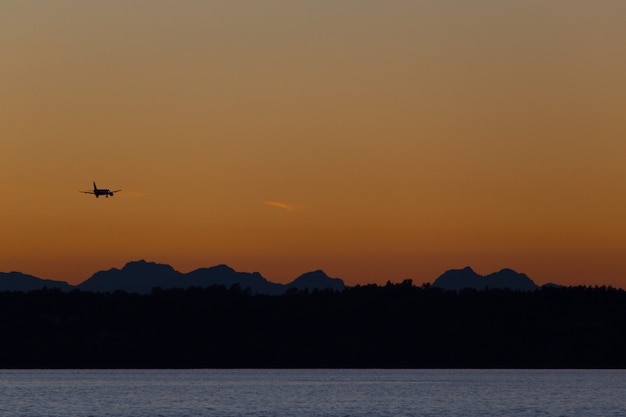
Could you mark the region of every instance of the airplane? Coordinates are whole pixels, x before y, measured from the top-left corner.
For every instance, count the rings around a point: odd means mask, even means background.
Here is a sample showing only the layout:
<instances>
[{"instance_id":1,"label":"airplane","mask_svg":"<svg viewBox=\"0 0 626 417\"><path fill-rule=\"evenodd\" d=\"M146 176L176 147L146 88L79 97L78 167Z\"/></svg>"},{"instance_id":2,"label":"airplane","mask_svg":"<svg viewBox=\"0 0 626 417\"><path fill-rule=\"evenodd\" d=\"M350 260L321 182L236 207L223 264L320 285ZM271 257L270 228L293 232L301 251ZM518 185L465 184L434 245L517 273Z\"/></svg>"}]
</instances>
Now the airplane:
<instances>
[{"instance_id":1,"label":"airplane","mask_svg":"<svg viewBox=\"0 0 626 417\"><path fill-rule=\"evenodd\" d=\"M123 190L114 190L112 191L108 189L98 189L96 185L95 180L93 183L94 187L93 191L80 191L80 192L94 195L97 199L100 195L104 195L107 199L109 196L114 196L114 193L122 191Z\"/></svg>"}]
</instances>

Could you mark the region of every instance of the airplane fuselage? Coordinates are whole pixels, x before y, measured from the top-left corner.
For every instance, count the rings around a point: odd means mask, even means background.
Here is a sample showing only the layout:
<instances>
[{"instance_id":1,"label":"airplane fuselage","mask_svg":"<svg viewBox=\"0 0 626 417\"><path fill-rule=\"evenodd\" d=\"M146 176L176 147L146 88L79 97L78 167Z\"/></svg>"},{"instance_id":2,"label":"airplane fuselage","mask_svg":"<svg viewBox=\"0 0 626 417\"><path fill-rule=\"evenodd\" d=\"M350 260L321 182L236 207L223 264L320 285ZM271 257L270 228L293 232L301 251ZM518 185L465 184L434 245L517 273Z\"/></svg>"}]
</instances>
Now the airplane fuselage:
<instances>
[{"instance_id":1,"label":"airplane fuselage","mask_svg":"<svg viewBox=\"0 0 626 417\"><path fill-rule=\"evenodd\" d=\"M94 189L94 193L97 199L100 195L105 195L108 199L108 196L112 196L115 194L108 189Z\"/></svg>"},{"instance_id":2,"label":"airplane fuselage","mask_svg":"<svg viewBox=\"0 0 626 417\"><path fill-rule=\"evenodd\" d=\"M110 189L98 189L95 182L94 181L93 186L94 186L93 191L80 191L84 193L95 195L96 198L99 198L99 196L103 195L107 198L110 196L114 196L114 193L122 190L115 190L111 191Z\"/></svg>"}]
</instances>

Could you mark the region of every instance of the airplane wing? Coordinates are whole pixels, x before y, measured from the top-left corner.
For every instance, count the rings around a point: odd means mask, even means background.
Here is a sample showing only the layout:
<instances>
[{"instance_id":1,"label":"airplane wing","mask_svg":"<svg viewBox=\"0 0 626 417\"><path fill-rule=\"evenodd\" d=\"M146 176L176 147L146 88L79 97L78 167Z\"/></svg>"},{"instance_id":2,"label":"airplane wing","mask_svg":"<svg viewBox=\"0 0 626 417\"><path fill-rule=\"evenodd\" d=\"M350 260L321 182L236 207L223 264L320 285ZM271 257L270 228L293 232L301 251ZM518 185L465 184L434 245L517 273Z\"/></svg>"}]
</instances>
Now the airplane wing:
<instances>
[{"instance_id":1,"label":"airplane wing","mask_svg":"<svg viewBox=\"0 0 626 417\"><path fill-rule=\"evenodd\" d=\"M90 194L96 194L92 191L80 191L78 192Z\"/></svg>"},{"instance_id":2,"label":"airplane wing","mask_svg":"<svg viewBox=\"0 0 626 417\"><path fill-rule=\"evenodd\" d=\"M114 193L122 191L121 189L117 190L113 190L110 192Z\"/></svg>"}]
</instances>

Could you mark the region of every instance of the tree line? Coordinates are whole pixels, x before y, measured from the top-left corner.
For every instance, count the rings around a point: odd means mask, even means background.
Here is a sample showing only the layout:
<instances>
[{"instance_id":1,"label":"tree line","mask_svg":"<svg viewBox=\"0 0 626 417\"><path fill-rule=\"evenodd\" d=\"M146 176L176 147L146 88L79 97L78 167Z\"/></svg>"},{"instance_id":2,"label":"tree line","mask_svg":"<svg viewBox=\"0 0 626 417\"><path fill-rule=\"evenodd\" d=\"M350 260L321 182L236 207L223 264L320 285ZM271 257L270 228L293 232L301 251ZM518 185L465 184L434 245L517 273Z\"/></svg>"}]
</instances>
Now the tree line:
<instances>
[{"instance_id":1,"label":"tree line","mask_svg":"<svg viewBox=\"0 0 626 417\"><path fill-rule=\"evenodd\" d=\"M426 285L415 286L408 280L398 284L356 286L340 291L292 291L280 296L254 295L236 286L163 290L155 288L149 295L50 290L0 293L0 368L626 368L626 292L610 287L588 287L544 288L535 291L485 290L446 291Z\"/></svg>"}]
</instances>

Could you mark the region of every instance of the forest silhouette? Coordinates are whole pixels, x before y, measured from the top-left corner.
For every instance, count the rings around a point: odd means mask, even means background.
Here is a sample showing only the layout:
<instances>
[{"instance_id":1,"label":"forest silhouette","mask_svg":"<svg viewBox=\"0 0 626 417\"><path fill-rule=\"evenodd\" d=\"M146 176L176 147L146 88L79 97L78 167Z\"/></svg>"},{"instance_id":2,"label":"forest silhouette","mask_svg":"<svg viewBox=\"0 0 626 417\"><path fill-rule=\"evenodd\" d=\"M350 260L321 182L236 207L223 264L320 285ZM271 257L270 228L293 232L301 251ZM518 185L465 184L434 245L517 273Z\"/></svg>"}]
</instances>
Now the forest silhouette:
<instances>
[{"instance_id":1,"label":"forest silhouette","mask_svg":"<svg viewBox=\"0 0 626 417\"><path fill-rule=\"evenodd\" d=\"M398 284L355 286L342 291L292 290L281 296L255 295L236 286L161 290L157 288L149 294L133 294L120 291L110 293L66 292L56 289L0 293L0 368L626 368L626 292L610 287L546 287L530 292L506 290L478 290L448 291L427 285L415 286L408 280Z\"/></svg>"}]
</instances>

